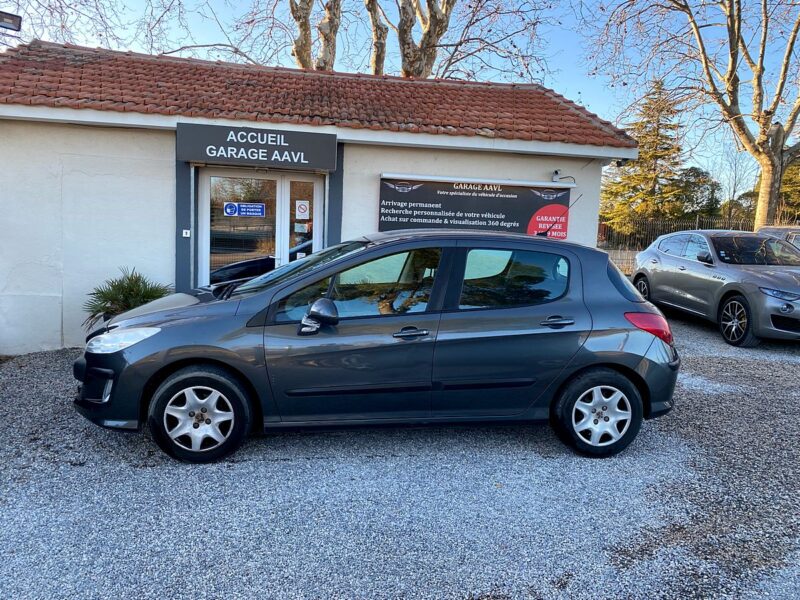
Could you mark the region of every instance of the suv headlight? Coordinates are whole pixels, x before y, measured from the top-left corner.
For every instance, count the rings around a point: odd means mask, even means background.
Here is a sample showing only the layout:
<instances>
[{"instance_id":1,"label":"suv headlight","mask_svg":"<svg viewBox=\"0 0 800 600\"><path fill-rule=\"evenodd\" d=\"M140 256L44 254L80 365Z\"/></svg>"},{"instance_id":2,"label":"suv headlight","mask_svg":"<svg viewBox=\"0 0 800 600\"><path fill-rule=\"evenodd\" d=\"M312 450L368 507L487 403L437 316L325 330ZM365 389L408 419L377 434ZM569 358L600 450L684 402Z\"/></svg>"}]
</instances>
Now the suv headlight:
<instances>
[{"instance_id":1,"label":"suv headlight","mask_svg":"<svg viewBox=\"0 0 800 600\"><path fill-rule=\"evenodd\" d=\"M113 353L129 347L141 341L154 335L160 331L160 328L148 327L142 327L140 328L131 328L117 329L97 336L90 339L86 347L86 352L102 354Z\"/></svg>"},{"instance_id":2,"label":"suv headlight","mask_svg":"<svg viewBox=\"0 0 800 600\"><path fill-rule=\"evenodd\" d=\"M772 297L787 301L795 301L800 300L800 294L796 293L788 292L780 290L760 287L760 291L765 294Z\"/></svg>"}]
</instances>

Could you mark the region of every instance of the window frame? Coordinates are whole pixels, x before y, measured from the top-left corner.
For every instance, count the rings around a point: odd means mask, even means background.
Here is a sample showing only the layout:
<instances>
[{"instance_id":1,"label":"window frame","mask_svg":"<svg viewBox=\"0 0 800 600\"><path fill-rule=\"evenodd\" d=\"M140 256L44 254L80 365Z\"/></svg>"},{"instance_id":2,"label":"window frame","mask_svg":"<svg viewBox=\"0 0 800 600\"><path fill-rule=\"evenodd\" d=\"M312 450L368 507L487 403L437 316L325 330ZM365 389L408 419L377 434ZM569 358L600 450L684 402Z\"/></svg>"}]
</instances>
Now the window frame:
<instances>
[{"instance_id":1,"label":"window frame","mask_svg":"<svg viewBox=\"0 0 800 600\"><path fill-rule=\"evenodd\" d=\"M344 316L340 317L340 323L364 319L410 317L441 312L445 294L445 287L448 281L456 243L454 240L440 239L410 242L405 240L397 242L382 244L374 248L368 248L364 253L327 267L315 273L310 273L298 280L287 283L273 294L268 306L265 322L266 326L299 324L300 320L284 321L276 322L278 306L283 299L308 286L330 277L331 281L324 297L329 297L336 275L372 261L403 252L432 248L439 248L442 253L431 291L431 297L425 311L392 315L376 315Z\"/></svg>"},{"instance_id":2,"label":"window frame","mask_svg":"<svg viewBox=\"0 0 800 600\"><path fill-rule=\"evenodd\" d=\"M494 244L490 242L482 243L476 240L461 244L455 256L455 264L451 267L450 277L452 282L448 287L444 305L443 312L450 313L478 313L486 311L511 310L533 307L544 306L563 299L573 293L573 278L574 268L578 261L573 255L556 248L523 244L505 245ZM498 306L471 308L460 308L460 300L465 280L466 265L469 252L473 250L490 250L512 252L534 252L542 254L551 254L563 259L567 262L568 271L566 285L564 291L560 296L540 302Z\"/></svg>"}]
</instances>

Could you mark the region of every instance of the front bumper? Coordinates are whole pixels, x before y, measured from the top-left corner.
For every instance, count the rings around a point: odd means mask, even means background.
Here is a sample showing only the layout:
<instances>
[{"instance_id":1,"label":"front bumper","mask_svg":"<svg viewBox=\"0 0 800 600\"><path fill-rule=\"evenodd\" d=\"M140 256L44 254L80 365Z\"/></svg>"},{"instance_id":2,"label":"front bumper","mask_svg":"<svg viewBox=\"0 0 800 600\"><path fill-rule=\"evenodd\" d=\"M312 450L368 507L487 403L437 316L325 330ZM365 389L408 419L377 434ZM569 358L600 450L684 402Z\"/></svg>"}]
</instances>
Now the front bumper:
<instances>
[{"instance_id":1,"label":"front bumper","mask_svg":"<svg viewBox=\"0 0 800 600\"><path fill-rule=\"evenodd\" d=\"M126 393L125 359L121 356L107 355L84 354L73 363L73 375L79 383L74 400L74 406L77 412L97 425L113 429L136 430L140 429L139 400Z\"/></svg>"},{"instance_id":2,"label":"front bumper","mask_svg":"<svg viewBox=\"0 0 800 600\"><path fill-rule=\"evenodd\" d=\"M758 298L751 308L755 311L756 336L773 339L800 340L800 301L791 302L774 298L760 292Z\"/></svg>"}]
</instances>

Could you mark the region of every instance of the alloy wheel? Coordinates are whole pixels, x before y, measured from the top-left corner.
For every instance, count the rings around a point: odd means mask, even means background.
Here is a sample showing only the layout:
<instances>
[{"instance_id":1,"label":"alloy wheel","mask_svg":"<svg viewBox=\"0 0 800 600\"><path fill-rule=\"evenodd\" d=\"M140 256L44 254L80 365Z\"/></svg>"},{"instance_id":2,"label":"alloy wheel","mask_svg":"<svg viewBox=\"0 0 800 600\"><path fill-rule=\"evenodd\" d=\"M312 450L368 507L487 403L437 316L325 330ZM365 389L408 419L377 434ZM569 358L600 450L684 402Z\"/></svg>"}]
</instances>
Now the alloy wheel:
<instances>
[{"instance_id":1,"label":"alloy wheel","mask_svg":"<svg viewBox=\"0 0 800 600\"><path fill-rule=\"evenodd\" d=\"M649 293L649 287L647 279L641 276L635 283L636 288L644 299L648 299Z\"/></svg>"},{"instance_id":2,"label":"alloy wheel","mask_svg":"<svg viewBox=\"0 0 800 600\"><path fill-rule=\"evenodd\" d=\"M614 443L624 436L630 425L632 418L632 412L630 402L623 392L612 386L603 385L593 387L582 394L574 405L572 423L575 433L587 443L596 447L606 446Z\"/></svg>"},{"instance_id":3,"label":"alloy wheel","mask_svg":"<svg viewBox=\"0 0 800 600\"><path fill-rule=\"evenodd\" d=\"M743 304L737 300L731 300L724 306L721 317L721 327L722 335L729 341L734 343L738 342L746 335L748 327L748 321L747 312Z\"/></svg>"},{"instance_id":4,"label":"alloy wheel","mask_svg":"<svg viewBox=\"0 0 800 600\"><path fill-rule=\"evenodd\" d=\"M221 392L205 386L192 386L178 392L169 401L164 411L163 422L166 433L173 442L180 447L195 452L204 452L217 447L226 441L233 430L234 414L231 404Z\"/></svg>"}]
</instances>

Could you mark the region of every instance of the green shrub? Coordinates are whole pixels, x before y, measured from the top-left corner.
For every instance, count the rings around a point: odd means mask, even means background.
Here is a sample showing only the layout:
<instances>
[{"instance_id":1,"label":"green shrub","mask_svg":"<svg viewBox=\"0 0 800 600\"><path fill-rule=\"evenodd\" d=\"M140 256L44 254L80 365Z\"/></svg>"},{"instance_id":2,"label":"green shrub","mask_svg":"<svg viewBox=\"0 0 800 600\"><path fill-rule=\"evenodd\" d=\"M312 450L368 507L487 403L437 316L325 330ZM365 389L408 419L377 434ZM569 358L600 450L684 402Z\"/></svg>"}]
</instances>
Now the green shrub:
<instances>
[{"instance_id":1,"label":"green shrub","mask_svg":"<svg viewBox=\"0 0 800 600\"><path fill-rule=\"evenodd\" d=\"M84 322L84 326L90 328L102 319L107 319L172 293L171 287L153 282L135 270L121 267L122 276L115 278L109 279L89 293L89 299L84 304L83 309L90 314Z\"/></svg>"}]
</instances>

